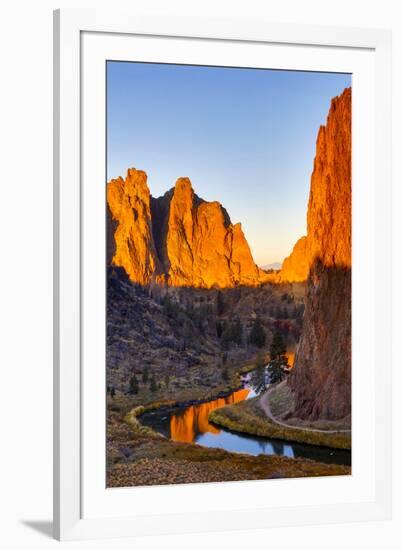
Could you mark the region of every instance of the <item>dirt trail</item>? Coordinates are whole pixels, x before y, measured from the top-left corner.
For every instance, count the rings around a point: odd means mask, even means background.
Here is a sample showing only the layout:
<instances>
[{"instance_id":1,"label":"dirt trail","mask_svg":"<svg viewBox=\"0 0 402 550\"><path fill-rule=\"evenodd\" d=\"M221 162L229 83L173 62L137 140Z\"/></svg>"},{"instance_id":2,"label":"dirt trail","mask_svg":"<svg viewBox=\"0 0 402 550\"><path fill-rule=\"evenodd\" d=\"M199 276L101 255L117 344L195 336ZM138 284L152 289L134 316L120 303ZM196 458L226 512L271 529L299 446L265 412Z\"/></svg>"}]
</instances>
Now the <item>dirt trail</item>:
<instances>
[{"instance_id":1,"label":"dirt trail","mask_svg":"<svg viewBox=\"0 0 402 550\"><path fill-rule=\"evenodd\" d=\"M283 422L275 417L272 413L269 404L269 397L272 389L263 394L259 401L260 406L268 418L273 422L281 426L297 430L301 430L310 432L314 432L327 434L346 433L351 433L351 429L326 430L315 428L303 427L305 426L300 427L290 424Z\"/></svg>"}]
</instances>

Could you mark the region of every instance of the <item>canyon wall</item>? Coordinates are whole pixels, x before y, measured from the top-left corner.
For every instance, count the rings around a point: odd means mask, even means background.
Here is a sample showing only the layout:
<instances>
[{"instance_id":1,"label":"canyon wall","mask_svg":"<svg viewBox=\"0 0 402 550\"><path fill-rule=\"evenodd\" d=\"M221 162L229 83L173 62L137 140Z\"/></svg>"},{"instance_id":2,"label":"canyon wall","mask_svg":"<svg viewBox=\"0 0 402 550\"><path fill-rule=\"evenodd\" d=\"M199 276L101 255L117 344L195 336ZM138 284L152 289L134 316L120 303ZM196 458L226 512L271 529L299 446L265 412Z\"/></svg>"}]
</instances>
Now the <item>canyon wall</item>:
<instances>
[{"instance_id":1,"label":"canyon wall","mask_svg":"<svg viewBox=\"0 0 402 550\"><path fill-rule=\"evenodd\" d=\"M291 253L283 262L281 270L274 276L274 282L281 282L285 283L302 282L307 280L311 264L311 257L309 247L309 242L307 236L302 236L296 243Z\"/></svg>"},{"instance_id":2,"label":"canyon wall","mask_svg":"<svg viewBox=\"0 0 402 550\"><path fill-rule=\"evenodd\" d=\"M176 183L170 203L169 213L166 232L166 268L168 284L174 286L189 286L209 288L213 286L225 287L232 287L238 284L255 285L259 283L262 275L253 260L250 249L239 224L232 225L228 214L219 202L207 202L195 196L189 178L179 178Z\"/></svg>"},{"instance_id":3,"label":"canyon wall","mask_svg":"<svg viewBox=\"0 0 402 550\"><path fill-rule=\"evenodd\" d=\"M276 282L298 282L307 280L310 269L317 258L321 259L326 266L340 266L350 267L351 258L351 89L347 88L340 96L332 100L326 126L321 126L319 130L316 145L316 154L311 181L310 192L307 213L307 235L298 240L291 254L284 260L281 271L277 275Z\"/></svg>"},{"instance_id":4,"label":"canyon wall","mask_svg":"<svg viewBox=\"0 0 402 550\"><path fill-rule=\"evenodd\" d=\"M337 419L348 417L351 411L351 88L332 101L326 125L321 127L318 134L314 170L312 175L307 217L307 235L301 245L297 244L292 254L284 263L283 279L301 276L306 271L307 284L305 310L302 332L294 367L288 382L295 392L297 417L313 419ZM298 273L297 256L300 252L305 257Z\"/></svg>"},{"instance_id":5,"label":"canyon wall","mask_svg":"<svg viewBox=\"0 0 402 550\"><path fill-rule=\"evenodd\" d=\"M150 205L151 200L145 172L129 168L125 181L121 178L111 180L107 187L107 255L114 265L123 267L130 279L141 284L148 284L158 269L158 261L154 244L152 232L151 210Z\"/></svg>"},{"instance_id":6,"label":"canyon wall","mask_svg":"<svg viewBox=\"0 0 402 550\"><path fill-rule=\"evenodd\" d=\"M142 171L130 169L125 180L118 178L109 182L107 188L108 239L107 254L109 262L124 268L131 281L144 285L154 282L174 286L189 286L199 288L210 288L214 287L229 288L239 285L255 286L265 281L267 276L254 262L240 223L233 225L227 212L219 202L207 202L195 195L189 178L178 178L174 188L158 198L151 197L147 183L147 175Z\"/></svg>"}]
</instances>

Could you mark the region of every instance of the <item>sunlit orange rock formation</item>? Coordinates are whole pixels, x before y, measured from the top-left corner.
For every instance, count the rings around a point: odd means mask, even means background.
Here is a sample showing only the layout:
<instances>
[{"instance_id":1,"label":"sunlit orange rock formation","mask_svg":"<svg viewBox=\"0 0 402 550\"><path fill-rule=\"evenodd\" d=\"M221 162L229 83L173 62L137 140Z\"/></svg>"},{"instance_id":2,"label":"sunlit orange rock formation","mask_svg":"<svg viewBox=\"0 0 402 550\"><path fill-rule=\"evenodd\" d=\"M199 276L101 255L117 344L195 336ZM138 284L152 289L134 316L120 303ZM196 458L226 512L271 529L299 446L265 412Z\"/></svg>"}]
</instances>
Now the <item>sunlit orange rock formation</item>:
<instances>
[{"instance_id":1,"label":"sunlit orange rock formation","mask_svg":"<svg viewBox=\"0 0 402 550\"><path fill-rule=\"evenodd\" d=\"M175 186L162 197L152 199L147 184L147 175L142 171L130 169L125 180L121 178L109 181L107 189L108 209L111 215L108 221L108 259L115 265L123 267L132 281L145 285L151 282L166 283L172 286L190 286L200 288L220 287L225 288L240 285L255 286L267 279L266 275L254 262L240 223L233 225L227 212L219 202L205 202L194 193L189 178L179 178Z\"/></svg>"},{"instance_id":2,"label":"sunlit orange rock formation","mask_svg":"<svg viewBox=\"0 0 402 550\"><path fill-rule=\"evenodd\" d=\"M351 176L351 89L347 88L339 97L332 100L326 126L319 128L307 216L308 232L301 248L305 247L309 265L307 275L306 305L302 332L294 367L288 382L296 393L296 412L300 417L315 419L337 419L350 416L351 408ZM294 251L284 265L286 277L291 280L291 273L298 275Z\"/></svg>"},{"instance_id":3,"label":"sunlit orange rock formation","mask_svg":"<svg viewBox=\"0 0 402 550\"><path fill-rule=\"evenodd\" d=\"M321 126L319 130L316 145L316 154L311 181L309 200L307 212L307 235L297 241L290 256L285 259L277 278L278 282L291 282L306 281L310 268L318 257L325 266L351 266L351 112L351 89L347 88L342 95L332 100L326 126Z\"/></svg>"},{"instance_id":4,"label":"sunlit orange rock formation","mask_svg":"<svg viewBox=\"0 0 402 550\"><path fill-rule=\"evenodd\" d=\"M110 238L114 238L114 252L112 260L114 264L123 267L130 278L141 284L148 284L157 268L157 258L152 233L151 211L150 204L151 200L145 172L129 168L125 181L121 178L111 180L108 184L107 191L108 216L112 217L108 220L108 247L110 251ZM114 227L114 231L109 228Z\"/></svg>"},{"instance_id":5,"label":"sunlit orange rock formation","mask_svg":"<svg viewBox=\"0 0 402 550\"><path fill-rule=\"evenodd\" d=\"M232 225L226 211L219 202L206 202L195 197L189 178L179 178L176 183L170 205L166 239L166 247L168 283L174 286L218 287L231 287L237 284L258 284L260 272L253 260L250 249L242 231L240 224Z\"/></svg>"},{"instance_id":6,"label":"sunlit orange rock formation","mask_svg":"<svg viewBox=\"0 0 402 550\"><path fill-rule=\"evenodd\" d=\"M309 242L307 237L303 236L295 244L291 254L284 260L280 272L275 276L275 280L279 282L301 282L306 280L309 273L311 262L310 251L308 246Z\"/></svg>"}]
</instances>

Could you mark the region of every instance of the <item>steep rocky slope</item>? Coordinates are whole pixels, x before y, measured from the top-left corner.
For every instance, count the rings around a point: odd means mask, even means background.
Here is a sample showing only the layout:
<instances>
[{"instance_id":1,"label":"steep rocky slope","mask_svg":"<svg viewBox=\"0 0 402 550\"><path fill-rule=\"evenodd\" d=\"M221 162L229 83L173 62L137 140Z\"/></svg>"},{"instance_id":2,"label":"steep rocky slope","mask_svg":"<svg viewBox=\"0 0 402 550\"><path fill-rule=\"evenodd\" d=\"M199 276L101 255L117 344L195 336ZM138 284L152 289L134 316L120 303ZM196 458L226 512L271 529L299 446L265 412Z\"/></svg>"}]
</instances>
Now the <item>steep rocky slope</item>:
<instances>
[{"instance_id":1,"label":"steep rocky slope","mask_svg":"<svg viewBox=\"0 0 402 550\"><path fill-rule=\"evenodd\" d=\"M145 367L158 377L158 381L163 381L166 374L182 376L189 372L190 367L204 368L209 364L217 364L220 358L220 348L216 338L211 337L209 324L206 319L203 325L196 315L192 317L186 314L186 310L175 303L166 303L162 298L153 299L148 288L131 282L122 268L109 267L107 271L107 381L109 385L126 392L131 374L136 374L140 377ZM220 374L219 368L215 369Z\"/></svg>"},{"instance_id":2,"label":"steep rocky slope","mask_svg":"<svg viewBox=\"0 0 402 550\"><path fill-rule=\"evenodd\" d=\"M297 285L250 287L243 286L224 290L153 285L145 286L131 282L123 268L111 266L107 270L107 384L122 392L128 391L130 378L134 373L140 380L146 367L163 386L166 374L172 377L170 389L191 388L196 386L212 388L222 383L223 359L226 366L236 368L255 356L258 349L249 342L249 336L256 317L260 319L269 340L274 331L281 329L289 347L294 347L300 335L303 310L302 291ZM236 342L227 338L228 328L240 324L240 335Z\"/></svg>"},{"instance_id":3,"label":"steep rocky slope","mask_svg":"<svg viewBox=\"0 0 402 550\"><path fill-rule=\"evenodd\" d=\"M275 280L279 282L299 282L306 281L309 273L311 262L308 237L303 235L296 243L291 253L284 261L281 269L278 274L275 275Z\"/></svg>"},{"instance_id":4,"label":"steep rocky slope","mask_svg":"<svg viewBox=\"0 0 402 550\"><path fill-rule=\"evenodd\" d=\"M266 275L254 262L240 223L233 225L227 212L219 202L206 202L194 194L189 178L178 178L175 187L159 198L152 198L149 191L146 174L140 170L130 169L125 180L121 178L109 181L107 191L108 213L108 258L113 265L123 267L131 281L145 285L152 282L165 283L171 286L189 286L199 288L231 288L238 285L256 286L267 279Z\"/></svg>"},{"instance_id":5,"label":"steep rocky slope","mask_svg":"<svg viewBox=\"0 0 402 550\"><path fill-rule=\"evenodd\" d=\"M228 214L219 202L206 202L195 196L189 178L179 178L176 183L170 204L166 236L166 269L168 276L168 284L175 286L191 286L209 288L213 286L226 287L232 287L238 284L245 284L254 285L259 283L260 277L259 269L254 263L250 249L242 231L240 224L232 225Z\"/></svg>"},{"instance_id":6,"label":"steep rocky slope","mask_svg":"<svg viewBox=\"0 0 402 550\"><path fill-rule=\"evenodd\" d=\"M307 236L301 245L297 244L294 251L284 264L285 275L290 279L292 273L297 275L297 255L301 246L307 258L308 272L305 313L302 332L293 372L288 381L296 395L296 414L301 417L315 419L319 418L336 419L347 417L351 411L351 88L332 101L326 125L320 128L317 139L316 154L312 176L307 218L308 224ZM302 269L306 266L305 260Z\"/></svg>"},{"instance_id":7,"label":"steep rocky slope","mask_svg":"<svg viewBox=\"0 0 402 550\"><path fill-rule=\"evenodd\" d=\"M307 214L307 235L298 240L290 256L285 259L281 270L277 277L277 282L293 282L307 280L310 268L319 257L326 266L339 266L350 267L351 243L351 89L347 88L342 95L333 99L331 105L326 126L321 126L318 134L316 146L316 154L312 176Z\"/></svg>"},{"instance_id":8,"label":"steep rocky slope","mask_svg":"<svg viewBox=\"0 0 402 550\"><path fill-rule=\"evenodd\" d=\"M145 172L129 168L125 181L121 178L111 180L107 185L107 252L108 260L112 259L114 265L123 267L130 279L141 284L148 284L157 271L158 262L152 234L151 209L150 204L151 200Z\"/></svg>"}]
</instances>

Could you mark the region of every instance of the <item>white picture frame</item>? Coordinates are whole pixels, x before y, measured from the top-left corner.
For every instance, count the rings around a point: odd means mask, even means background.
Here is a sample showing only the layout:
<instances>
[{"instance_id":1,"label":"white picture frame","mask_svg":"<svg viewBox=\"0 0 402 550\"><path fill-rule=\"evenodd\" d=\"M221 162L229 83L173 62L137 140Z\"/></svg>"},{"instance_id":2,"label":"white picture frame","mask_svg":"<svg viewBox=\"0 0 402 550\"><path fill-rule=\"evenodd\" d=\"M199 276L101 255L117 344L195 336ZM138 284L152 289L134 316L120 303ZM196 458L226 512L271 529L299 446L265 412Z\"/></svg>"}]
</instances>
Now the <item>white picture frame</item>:
<instances>
[{"instance_id":1,"label":"white picture frame","mask_svg":"<svg viewBox=\"0 0 402 550\"><path fill-rule=\"evenodd\" d=\"M263 21L240 21L181 17L175 18L76 10L57 10L54 15L54 289L54 536L60 540L170 533L370 520L389 518L391 513L391 367L390 346L376 347L376 342L386 342L391 332L391 158L391 36L389 31L274 24ZM354 247L366 270L354 268L353 279L354 290L353 307L353 329L353 365L358 362L366 367L353 371L353 474L349 478L286 480L141 488L107 489L101 483L104 460L102 445L104 438L104 379L102 335L104 299L99 266L104 266L104 237L91 252L86 243L104 207L104 193L95 191L104 183L104 116L99 116L104 100L99 67L112 54L134 60L172 60L207 64L212 55L218 64L228 64L235 54L239 67L255 61L268 46L273 55L270 62L307 70L335 70L344 68L359 75L353 109L354 217ZM364 305L359 287L372 297L370 305ZM191 512L179 502L192 501ZM95 199L89 206L88 193Z\"/></svg>"}]
</instances>

